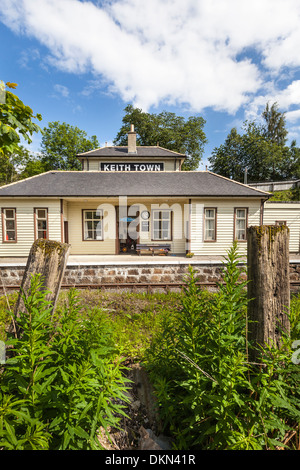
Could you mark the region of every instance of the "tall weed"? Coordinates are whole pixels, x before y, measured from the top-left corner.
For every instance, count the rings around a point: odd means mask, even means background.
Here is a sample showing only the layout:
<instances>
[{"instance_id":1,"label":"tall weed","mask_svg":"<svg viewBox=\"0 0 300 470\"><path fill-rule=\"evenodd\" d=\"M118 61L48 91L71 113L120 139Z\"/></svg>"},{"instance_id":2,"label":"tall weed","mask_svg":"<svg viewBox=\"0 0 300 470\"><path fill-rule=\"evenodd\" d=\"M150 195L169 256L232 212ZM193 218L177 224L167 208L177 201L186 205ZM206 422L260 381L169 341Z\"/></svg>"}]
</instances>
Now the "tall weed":
<instances>
[{"instance_id":1,"label":"tall weed","mask_svg":"<svg viewBox=\"0 0 300 470\"><path fill-rule=\"evenodd\" d=\"M269 449L284 445L285 437L299 420L300 414L299 410L300 398L298 390L295 386L299 381L299 369L291 360L291 339L286 337L280 350L270 348L264 352L263 365L249 364L247 357L247 299L246 282L242 281L236 242L225 259L223 274L223 283L219 285L219 291L213 296L199 289L196 284L196 275L191 267L185 290L185 295L174 321L166 319L163 331L156 336L146 354L145 363L155 387L162 419L167 429L175 439L175 447L179 449L199 448L204 449Z\"/></svg>"},{"instance_id":2,"label":"tall weed","mask_svg":"<svg viewBox=\"0 0 300 470\"><path fill-rule=\"evenodd\" d=\"M23 294L26 312L19 315L18 324L22 332L19 338L11 338L8 342L12 348L8 351L10 356L0 375L0 448L13 450L42 449L60 450L73 449L100 449L96 431L102 426L106 429L110 426L117 426L118 422L117 414L124 414L121 402L126 400L125 394L126 386L111 335L111 326L106 322L94 324L92 313L84 318L80 317L76 290L69 291L68 301L62 309L54 315L52 305L45 300L46 291L42 287L42 279L38 275L32 278L31 287L27 295Z\"/></svg>"}]
</instances>

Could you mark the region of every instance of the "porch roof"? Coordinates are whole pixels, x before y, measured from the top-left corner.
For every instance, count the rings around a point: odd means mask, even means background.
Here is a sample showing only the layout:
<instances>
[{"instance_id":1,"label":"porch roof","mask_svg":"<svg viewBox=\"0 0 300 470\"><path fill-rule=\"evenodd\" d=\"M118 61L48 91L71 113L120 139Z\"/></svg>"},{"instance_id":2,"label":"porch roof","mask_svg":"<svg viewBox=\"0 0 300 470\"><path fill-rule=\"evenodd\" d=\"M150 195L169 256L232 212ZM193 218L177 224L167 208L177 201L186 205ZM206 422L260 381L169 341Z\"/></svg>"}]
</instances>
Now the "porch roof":
<instances>
[{"instance_id":1,"label":"porch roof","mask_svg":"<svg viewBox=\"0 0 300 470\"><path fill-rule=\"evenodd\" d=\"M272 195L264 191L258 190L208 171L152 172L112 172L90 171L50 171L0 188L0 197L110 197L122 196L135 197L226 197L267 198Z\"/></svg>"}]
</instances>

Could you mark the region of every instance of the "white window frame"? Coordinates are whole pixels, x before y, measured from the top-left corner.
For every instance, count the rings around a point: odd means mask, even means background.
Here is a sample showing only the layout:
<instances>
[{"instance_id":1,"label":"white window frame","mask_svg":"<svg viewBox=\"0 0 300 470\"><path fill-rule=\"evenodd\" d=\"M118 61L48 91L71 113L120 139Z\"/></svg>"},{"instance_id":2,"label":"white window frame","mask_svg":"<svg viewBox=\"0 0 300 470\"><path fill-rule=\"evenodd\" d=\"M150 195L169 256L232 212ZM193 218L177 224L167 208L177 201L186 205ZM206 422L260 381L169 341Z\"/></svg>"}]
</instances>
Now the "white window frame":
<instances>
[{"instance_id":1,"label":"white window frame","mask_svg":"<svg viewBox=\"0 0 300 470\"><path fill-rule=\"evenodd\" d=\"M172 239L172 210L170 209L153 209L152 212L151 216L152 228L152 240L155 241L171 241ZM166 230L168 231L168 235L167 237L163 236L163 231L164 231ZM169 227L165 228L163 226L163 222L167 222ZM166 213L168 214L168 218L163 218L162 213ZM159 228L154 227L156 226L155 222L159 222ZM159 214L160 212L160 214L159 218L156 218L156 214ZM158 236L157 234L158 231Z\"/></svg>"},{"instance_id":2,"label":"white window frame","mask_svg":"<svg viewBox=\"0 0 300 470\"><path fill-rule=\"evenodd\" d=\"M204 207L204 241L209 242L215 242L217 239L217 208L213 207ZM213 217L209 216L207 216L207 211L213 211ZM213 221L213 228L209 228L206 226L209 226L208 222L211 222L209 221ZM208 236L208 232L213 232L213 236L212 237Z\"/></svg>"},{"instance_id":3,"label":"white window frame","mask_svg":"<svg viewBox=\"0 0 300 470\"><path fill-rule=\"evenodd\" d=\"M285 220L276 220L275 223L276 226L285 226L287 225L287 221Z\"/></svg>"},{"instance_id":4,"label":"white window frame","mask_svg":"<svg viewBox=\"0 0 300 470\"><path fill-rule=\"evenodd\" d=\"M35 233L35 239L40 239L38 238L45 239L49 239L49 227L48 212L48 208L42 207L37 207L35 208L34 209L34 213ZM39 221L46 222L46 229L40 228L39 227ZM40 216L39 213L41 211L45 211L45 216ZM40 237L38 232L44 232L45 236Z\"/></svg>"},{"instance_id":5,"label":"white window frame","mask_svg":"<svg viewBox=\"0 0 300 470\"><path fill-rule=\"evenodd\" d=\"M2 225L3 235L2 237L3 243L16 243L17 241L17 233L16 212L16 208L6 207L8 208L2 208ZM7 226L7 222L12 222L13 220L13 228L8 230ZM14 238L12 239L8 239L8 232L14 232ZM13 211L13 217L7 217L7 211Z\"/></svg>"},{"instance_id":6,"label":"white window frame","mask_svg":"<svg viewBox=\"0 0 300 470\"><path fill-rule=\"evenodd\" d=\"M83 209L82 213L83 233L82 235L83 241L103 241L103 212L102 210L92 209ZM91 221L93 228L88 228L86 224ZM86 215L89 212L93 214L91 218L87 218ZM92 237L88 236L88 232L89 232L91 231L93 235ZM97 224L96 229L94 223L97 222ZM97 216L94 215L96 214Z\"/></svg>"},{"instance_id":7,"label":"white window frame","mask_svg":"<svg viewBox=\"0 0 300 470\"><path fill-rule=\"evenodd\" d=\"M236 207L234 210L234 237L235 240L241 242L246 242L247 240L248 217L248 208L242 207ZM244 229L242 229L238 228L238 221L242 221L241 220L245 221L245 225ZM244 216L242 217L238 217L238 211L244 211ZM243 232L244 236L240 237L238 237L238 232Z\"/></svg>"}]
</instances>

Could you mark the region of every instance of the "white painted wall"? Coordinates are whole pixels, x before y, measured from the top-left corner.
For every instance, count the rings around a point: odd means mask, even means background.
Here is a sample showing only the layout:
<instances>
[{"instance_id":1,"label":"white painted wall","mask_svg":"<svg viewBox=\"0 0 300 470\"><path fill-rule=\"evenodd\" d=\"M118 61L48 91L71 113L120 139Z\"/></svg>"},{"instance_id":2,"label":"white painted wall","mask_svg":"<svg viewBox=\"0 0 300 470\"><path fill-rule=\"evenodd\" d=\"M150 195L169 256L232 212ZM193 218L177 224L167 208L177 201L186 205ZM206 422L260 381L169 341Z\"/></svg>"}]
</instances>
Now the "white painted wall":
<instances>
[{"instance_id":1,"label":"white painted wall","mask_svg":"<svg viewBox=\"0 0 300 470\"><path fill-rule=\"evenodd\" d=\"M290 231L290 253L299 253L300 220L300 202L266 202L264 208L264 212L263 221L264 225L274 225L278 221L285 221Z\"/></svg>"},{"instance_id":2,"label":"white painted wall","mask_svg":"<svg viewBox=\"0 0 300 470\"><path fill-rule=\"evenodd\" d=\"M260 199L255 200L251 199L223 198L225 199L206 199L192 200L191 229L191 250L195 255L224 256L232 245L234 234L234 208L248 208L248 226L255 225L260 225L260 212L261 203ZM203 213L205 207L217 207L217 226L216 241L204 241ZM238 241L239 253L245 254L247 249L247 243L244 241Z\"/></svg>"},{"instance_id":3,"label":"white painted wall","mask_svg":"<svg viewBox=\"0 0 300 470\"><path fill-rule=\"evenodd\" d=\"M0 200L0 207L3 208L7 207L16 208L17 234L17 243L3 243L2 238L2 222L0 225L1 234L0 239L0 257L19 257L28 256L31 247L34 241L34 208L39 207L48 208L49 234L49 239L59 241L61 241L61 227L60 204L60 199L33 199L35 198L19 199L12 198L10 199L4 199Z\"/></svg>"}]
</instances>

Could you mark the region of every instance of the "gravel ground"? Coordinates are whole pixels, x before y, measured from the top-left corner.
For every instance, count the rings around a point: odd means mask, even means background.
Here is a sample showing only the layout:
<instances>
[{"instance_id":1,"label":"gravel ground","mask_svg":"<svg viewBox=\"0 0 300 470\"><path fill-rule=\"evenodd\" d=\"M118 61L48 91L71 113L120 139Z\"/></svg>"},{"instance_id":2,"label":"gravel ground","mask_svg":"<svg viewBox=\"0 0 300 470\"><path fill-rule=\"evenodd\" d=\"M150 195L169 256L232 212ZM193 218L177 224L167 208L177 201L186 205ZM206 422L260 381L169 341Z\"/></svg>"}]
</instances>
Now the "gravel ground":
<instances>
[{"instance_id":1,"label":"gravel ground","mask_svg":"<svg viewBox=\"0 0 300 470\"><path fill-rule=\"evenodd\" d=\"M128 417L121 416L119 425L121 429L116 429L112 428L108 429L108 437L104 429L100 427L99 434L99 443L107 450L157 450L164 449L166 450L171 448L171 441L160 433L162 427L157 414L153 412L154 399L152 395L151 384L146 383L144 371L137 365L129 364L128 379L132 381L128 390L129 403L125 404L126 408L124 410Z\"/></svg>"}]
</instances>

